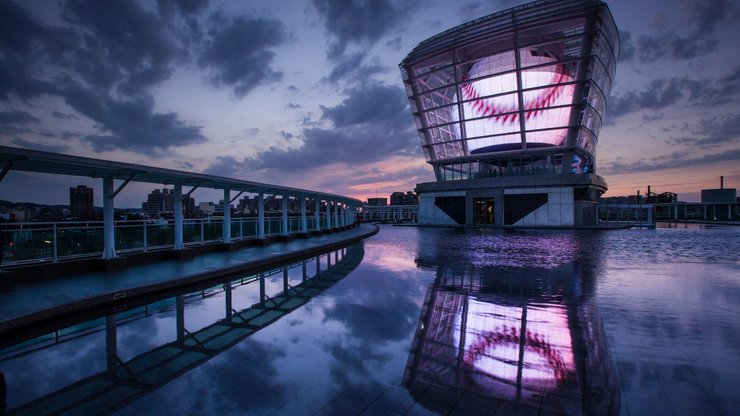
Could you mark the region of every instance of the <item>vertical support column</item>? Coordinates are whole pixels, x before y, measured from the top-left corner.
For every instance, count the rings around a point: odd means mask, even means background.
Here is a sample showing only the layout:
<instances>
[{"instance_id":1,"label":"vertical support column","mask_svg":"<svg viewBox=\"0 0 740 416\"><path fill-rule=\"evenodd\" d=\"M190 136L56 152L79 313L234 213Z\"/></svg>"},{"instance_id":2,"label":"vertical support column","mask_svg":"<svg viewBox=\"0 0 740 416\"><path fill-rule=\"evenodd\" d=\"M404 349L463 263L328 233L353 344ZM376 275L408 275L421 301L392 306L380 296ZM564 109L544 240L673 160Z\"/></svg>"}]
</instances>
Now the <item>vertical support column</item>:
<instances>
[{"instance_id":1,"label":"vertical support column","mask_svg":"<svg viewBox=\"0 0 740 416\"><path fill-rule=\"evenodd\" d=\"M116 253L115 244L114 204L114 198L113 194L114 190L114 180L112 176L107 176L103 178L103 209L104 225L103 230L104 238L103 259L114 259L117 257Z\"/></svg>"},{"instance_id":2,"label":"vertical support column","mask_svg":"<svg viewBox=\"0 0 740 416\"><path fill-rule=\"evenodd\" d=\"M307 260L303 260L302 263L302 282L305 282L307 278Z\"/></svg>"},{"instance_id":3,"label":"vertical support column","mask_svg":"<svg viewBox=\"0 0 740 416\"><path fill-rule=\"evenodd\" d=\"M257 199L258 216L257 227L257 235L258 239L264 239L265 237L264 211L264 193L260 192Z\"/></svg>"},{"instance_id":4,"label":"vertical support column","mask_svg":"<svg viewBox=\"0 0 740 416\"><path fill-rule=\"evenodd\" d=\"M316 232L321 230L320 223L320 202L321 202L320 198L316 197L315 198L315 210L314 214L315 228Z\"/></svg>"},{"instance_id":5,"label":"vertical support column","mask_svg":"<svg viewBox=\"0 0 740 416\"><path fill-rule=\"evenodd\" d=\"M112 375L115 375L118 363L117 350L117 330L115 318L115 315L106 315L105 319L106 341L106 354L107 372Z\"/></svg>"},{"instance_id":6,"label":"vertical support column","mask_svg":"<svg viewBox=\"0 0 740 416\"><path fill-rule=\"evenodd\" d=\"M584 95L587 76L591 66L592 60L592 49L594 41L593 39L595 31L595 16L590 16L586 21L584 27L584 36L579 57L580 61L575 79L576 83L574 87L572 107L570 111L569 127L565 142L565 150L562 161L561 170L561 174L570 174L573 156L574 154L573 150L577 144L577 139L580 129L581 119L584 108ZM516 73L520 73L519 68Z\"/></svg>"},{"instance_id":7,"label":"vertical support column","mask_svg":"<svg viewBox=\"0 0 740 416\"><path fill-rule=\"evenodd\" d=\"M301 195L300 198L301 223L301 227L300 232L305 234L306 232L307 234L307 228L306 207L306 197L303 195Z\"/></svg>"},{"instance_id":8,"label":"vertical support column","mask_svg":"<svg viewBox=\"0 0 740 416\"><path fill-rule=\"evenodd\" d=\"M318 277L320 274L320 256L316 256L315 263L315 265L316 273L314 277Z\"/></svg>"},{"instance_id":9,"label":"vertical support column","mask_svg":"<svg viewBox=\"0 0 740 416\"><path fill-rule=\"evenodd\" d=\"M182 185L177 182L174 186L174 228L174 239L175 237L174 246L175 250L184 250L183 233L183 208Z\"/></svg>"},{"instance_id":10,"label":"vertical support column","mask_svg":"<svg viewBox=\"0 0 740 416\"><path fill-rule=\"evenodd\" d=\"M282 230L281 235L286 236L289 234L288 227L288 200L289 196L286 194L281 195L282 209Z\"/></svg>"},{"instance_id":11,"label":"vertical support column","mask_svg":"<svg viewBox=\"0 0 740 416\"><path fill-rule=\"evenodd\" d=\"M223 243L231 243L231 209L230 189L226 188L224 191L224 199L223 204L224 212L222 228L222 235Z\"/></svg>"},{"instance_id":12,"label":"vertical support column","mask_svg":"<svg viewBox=\"0 0 740 416\"><path fill-rule=\"evenodd\" d=\"M339 219L338 214L339 210L339 206L338 202L335 201L334 204L334 211L333 228L338 228L339 226Z\"/></svg>"},{"instance_id":13,"label":"vertical support column","mask_svg":"<svg viewBox=\"0 0 740 416\"><path fill-rule=\"evenodd\" d=\"M326 199L325 223L325 228L327 229L331 229L331 212L330 201Z\"/></svg>"}]
</instances>

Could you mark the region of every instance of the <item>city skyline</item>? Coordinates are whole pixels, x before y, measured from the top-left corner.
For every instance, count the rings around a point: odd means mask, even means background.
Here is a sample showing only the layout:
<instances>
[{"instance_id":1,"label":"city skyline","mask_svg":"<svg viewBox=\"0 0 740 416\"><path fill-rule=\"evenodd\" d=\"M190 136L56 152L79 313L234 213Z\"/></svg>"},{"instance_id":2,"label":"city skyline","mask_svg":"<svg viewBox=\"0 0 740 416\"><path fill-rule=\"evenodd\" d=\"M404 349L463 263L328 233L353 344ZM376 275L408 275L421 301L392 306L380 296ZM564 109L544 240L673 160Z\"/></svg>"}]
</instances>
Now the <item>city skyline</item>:
<instances>
[{"instance_id":1,"label":"city skyline","mask_svg":"<svg viewBox=\"0 0 740 416\"><path fill-rule=\"evenodd\" d=\"M422 157L397 65L420 40L465 22L527 1L465 2L396 2L293 1L290 7L258 1L247 6L226 2L189 1L129 2L88 2L80 0L60 3L0 1L0 143L5 145L198 172L336 193L360 199L414 189L414 184L434 180L432 170ZM621 35L622 54L599 142L598 170L610 186L606 196L633 194L651 185L654 192L676 191L682 200L699 200L699 189L719 187L719 176L724 174L726 187L739 187L740 59L735 41L740 32L738 8L726 0L686 1L669 8L659 1L608 1ZM0 199L53 204L65 201L69 187L81 184L100 189L100 179L46 176L41 187L32 174L11 171L0 184ZM131 184L117 199L116 207L136 207L152 188L151 184ZM196 200L218 200L218 191L197 190ZM97 206L102 192L95 192Z\"/></svg>"}]
</instances>

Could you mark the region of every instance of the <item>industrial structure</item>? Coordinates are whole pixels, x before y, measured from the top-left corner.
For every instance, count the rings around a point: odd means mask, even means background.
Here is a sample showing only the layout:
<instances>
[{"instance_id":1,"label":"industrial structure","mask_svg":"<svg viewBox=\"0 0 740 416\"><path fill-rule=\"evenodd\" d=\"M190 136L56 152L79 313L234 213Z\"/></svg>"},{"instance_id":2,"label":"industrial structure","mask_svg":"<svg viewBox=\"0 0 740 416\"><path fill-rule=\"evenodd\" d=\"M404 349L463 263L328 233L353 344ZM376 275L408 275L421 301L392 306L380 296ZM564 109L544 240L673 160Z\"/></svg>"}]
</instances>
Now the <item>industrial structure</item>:
<instances>
[{"instance_id":1,"label":"industrial structure","mask_svg":"<svg viewBox=\"0 0 740 416\"><path fill-rule=\"evenodd\" d=\"M595 201L608 189L605 180L597 174L596 147L619 53L618 31L607 5L593 0L546 0L530 3L484 17L445 31L422 42L401 62L400 68L425 156L434 169L436 182L416 184L420 199L419 224L458 224L492 226L574 226L596 224Z\"/></svg>"}]
</instances>

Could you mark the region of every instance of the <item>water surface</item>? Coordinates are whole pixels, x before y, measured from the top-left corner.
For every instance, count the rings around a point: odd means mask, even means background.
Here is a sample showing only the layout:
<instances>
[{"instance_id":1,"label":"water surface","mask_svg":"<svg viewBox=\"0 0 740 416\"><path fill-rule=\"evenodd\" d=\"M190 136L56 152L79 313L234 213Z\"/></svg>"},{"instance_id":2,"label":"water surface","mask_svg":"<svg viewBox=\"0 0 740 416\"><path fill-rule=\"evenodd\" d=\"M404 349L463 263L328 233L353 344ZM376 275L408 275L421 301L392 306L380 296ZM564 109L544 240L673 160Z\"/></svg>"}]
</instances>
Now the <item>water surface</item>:
<instances>
[{"instance_id":1,"label":"water surface","mask_svg":"<svg viewBox=\"0 0 740 416\"><path fill-rule=\"evenodd\" d=\"M692 228L608 231L525 231L439 229L384 226L379 234L356 245L266 273L261 280L252 276L194 293L167 298L90 322L39 342L4 350L0 356L0 368L8 384L8 409L12 415L33 404L59 402L79 384L102 380L115 414L336 414L533 414L552 415L733 414L740 404L735 382L740 378L740 285L740 228ZM176 350L177 358L139 373L136 366L157 354ZM65 409L80 411L79 402Z\"/></svg>"}]
</instances>

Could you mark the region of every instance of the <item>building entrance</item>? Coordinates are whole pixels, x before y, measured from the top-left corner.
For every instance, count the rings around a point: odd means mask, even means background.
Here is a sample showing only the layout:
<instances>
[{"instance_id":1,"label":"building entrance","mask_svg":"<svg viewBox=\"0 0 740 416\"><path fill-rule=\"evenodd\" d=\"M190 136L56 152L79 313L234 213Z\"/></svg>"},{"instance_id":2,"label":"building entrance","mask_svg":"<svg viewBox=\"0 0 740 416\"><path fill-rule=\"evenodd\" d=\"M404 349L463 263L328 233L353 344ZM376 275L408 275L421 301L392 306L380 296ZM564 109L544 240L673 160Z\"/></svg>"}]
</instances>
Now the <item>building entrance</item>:
<instances>
[{"instance_id":1,"label":"building entrance","mask_svg":"<svg viewBox=\"0 0 740 416\"><path fill-rule=\"evenodd\" d=\"M495 222L495 198L474 198L473 202L474 206L474 225L493 225Z\"/></svg>"}]
</instances>

